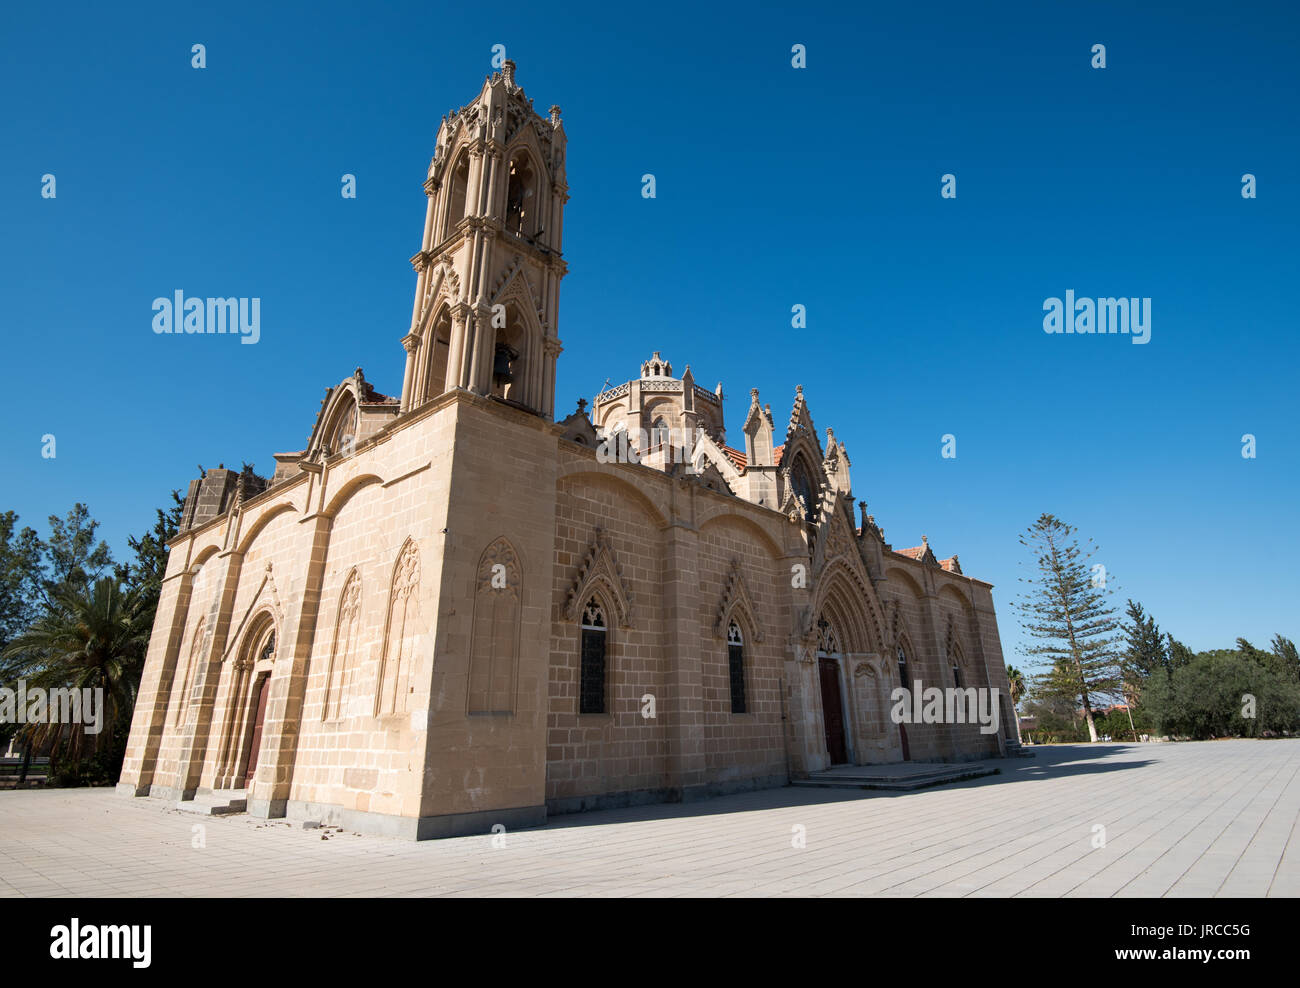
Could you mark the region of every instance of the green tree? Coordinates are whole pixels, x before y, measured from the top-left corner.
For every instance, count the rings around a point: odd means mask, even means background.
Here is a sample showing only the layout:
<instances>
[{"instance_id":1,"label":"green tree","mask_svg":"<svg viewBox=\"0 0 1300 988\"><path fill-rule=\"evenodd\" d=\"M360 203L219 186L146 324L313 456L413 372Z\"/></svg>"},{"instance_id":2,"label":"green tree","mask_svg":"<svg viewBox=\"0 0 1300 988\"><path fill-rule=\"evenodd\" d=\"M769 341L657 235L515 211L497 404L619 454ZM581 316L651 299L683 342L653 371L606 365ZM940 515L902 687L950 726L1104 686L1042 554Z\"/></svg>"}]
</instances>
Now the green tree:
<instances>
[{"instance_id":1,"label":"green tree","mask_svg":"<svg viewBox=\"0 0 1300 988\"><path fill-rule=\"evenodd\" d=\"M40 568L42 596L47 607L55 606L59 588L69 585L86 584L96 581L113 562L109 548L103 540L96 543L95 538L98 522L91 518L88 507L78 501L62 520L56 515L49 516L50 537L42 543L43 559Z\"/></svg>"},{"instance_id":2,"label":"green tree","mask_svg":"<svg viewBox=\"0 0 1300 988\"><path fill-rule=\"evenodd\" d=\"M1195 657L1195 653L1182 643L1174 639L1171 634L1166 634L1167 647L1166 652L1167 657L1166 670L1170 678L1179 669L1184 667L1191 663Z\"/></svg>"},{"instance_id":3,"label":"green tree","mask_svg":"<svg viewBox=\"0 0 1300 988\"><path fill-rule=\"evenodd\" d=\"M1007 663L1006 668L1010 696L1013 708L1018 707L1019 702L1027 693L1026 681L1023 672Z\"/></svg>"},{"instance_id":4,"label":"green tree","mask_svg":"<svg viewBox=\"0 0 1300 988\"><path fill-rule=\"evenodd\" d=\"M93 736L80 728L50 722L27 725L23 733L34 746L75 761L89 755L102 754L122 739L131 715L149 636L151 616L141 608L138 595L126 594L115 580L105 576L92 583L66 582L51 590L53 606L0 651L0 661L5 679L24 679L29 689L39 687L48 690L64 688L102 690L102 730Z\"/></svg>"},{"instance_id":5,"label":"green tree","mask_svg":"<svg viewBox=\"0 0 1300 988\"><path fill-rule=\"evenodd\" d=\"M39 577L44 549L38 534L28 526L18 530L18 516L12 510L0 514L0 649L35 619L40 595Z\"/></svg>"},{"instance_id":6,"label":"green tree","mask_svg":"<svg viewBox=\"0 0 1300 988\"><path fill-rule=\"evenodd\" d=\"M1300 684L1300 655L1294 642L1280 634L1275 634L1271 644L1273 654L1277 657L1279 667L1285 678Z\"/></svg>"},{"instance_id":7,"label":"green tree","mask_svg":"<svg viewBox=\"0 0 1300 988\"><path fill-rule=\"evenodd\" d=\"M1025 654L1038 657L1047 670L1033 677L1035 695L1067 699L1081 707L1091 742L1098 739L1093 710L1094 700L1122 694L1122 683L1116 651L1118 622L1109 603L1105 576L1095 577L1090 562L1095 546L1091 541L1085 551L1074 537L1076 529L1050 514L1043 514L1019 539L1035 559L1036 575L1021 579L1029 588L1016 602L1026 633L1038 643L1025 648Z\"/></svg>"},{"instance_id":8,"label":"green tree","mask_svg":"<svg viewBox=\"0 0 1300 988\"><path fill-rule=\"evenodd\" d=\"M1147 702L1161 732L1199 739L1229 736L1256 737L1300 729L1300 686L1284 679L1246 652L1239 650L1217 650L1198 654L1189 664L1176 670L1172 678L1155 677L1149 682Z\"/></svg>"},{"instance_id":9,"label":"green tree","mask_svg":"<svg viewBox=\"0 0 1300 988\"><path fill-rule=\"evenodd\" d=\"M168 545L178 532L184 501L177 490L172 490L171 503L166 509L156 508L156 520L152 529L139 538L132 536L128 537L128 543L135 556L135 560L115 565L114 570L118 581L130 591L140 593L141 605L152 614L156 609L168 556Z\"/></svg>"},{"instance_id":10,"label":"green tree","mask_svg":"<svg viewBox=\"0 0 1300 988\"><path fill-rule=\"evenodd\" d=\"M1126 610L1127 623L1121 623L1125 638L1125 647L1120 660L1120 669L1123 693L1129 721L1129 731L1137 741L1137 725L1132 716L1133 709L1140 701L1145 681L1157 670L1167 671L1168 659L1164 638L1152 616L1146 614L1141 604L1129 598Z\"/></svg>"}]
</instances>

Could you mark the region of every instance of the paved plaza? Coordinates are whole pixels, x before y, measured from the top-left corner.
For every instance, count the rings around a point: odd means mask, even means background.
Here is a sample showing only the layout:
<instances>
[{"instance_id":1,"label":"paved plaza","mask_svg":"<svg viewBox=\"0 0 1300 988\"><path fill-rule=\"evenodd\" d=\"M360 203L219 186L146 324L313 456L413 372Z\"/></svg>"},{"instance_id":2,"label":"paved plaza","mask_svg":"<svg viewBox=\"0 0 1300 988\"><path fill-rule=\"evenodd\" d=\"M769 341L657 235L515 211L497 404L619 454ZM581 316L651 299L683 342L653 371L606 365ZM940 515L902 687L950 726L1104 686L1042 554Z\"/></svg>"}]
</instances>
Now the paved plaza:
<instances>
[{"instance_id":1,"label":"paved plaza","mask_svg":"<svg viewBox=\"0 0 1300 988\"><path fill-rule=\"evenodd\" d=\"M908 793L785 787L686 804L671 804L554 817L540 829L487 836L414 843L239 816L208 818L177 811L159 800L122 798L110 790L41 790L0 792L0 896L636 896L1297 896L1300 887L1300 739L1135 745L1111 744L1038 747L1034 758L995 761L999 774Z\"/></svg>"}]
</instances>

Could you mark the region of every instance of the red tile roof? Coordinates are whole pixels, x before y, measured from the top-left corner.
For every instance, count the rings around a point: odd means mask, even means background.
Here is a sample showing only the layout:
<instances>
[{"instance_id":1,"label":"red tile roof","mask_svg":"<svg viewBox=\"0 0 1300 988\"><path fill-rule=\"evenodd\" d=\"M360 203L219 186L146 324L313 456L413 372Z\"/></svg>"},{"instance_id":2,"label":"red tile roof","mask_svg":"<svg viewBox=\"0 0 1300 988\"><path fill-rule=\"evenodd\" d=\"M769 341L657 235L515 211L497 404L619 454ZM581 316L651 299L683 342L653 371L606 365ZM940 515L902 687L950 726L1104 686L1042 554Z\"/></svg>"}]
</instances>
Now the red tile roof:
<instances>
[{"instance_id":1,"label":"red tile roof","mask_svg":"<svg viewBox=\"0 0 1300 988\"><path fill-rule=\"evenodd\" d=\"M900 549L893 549L894 552L917 560L921 559L926 549L925 545L920 546Z\"/></svg>"},{"instance_id":2,"label":"red tile roof","mask_svg":"<svg viewBox=\"0 0 1300 988\"><path fill-rule=\"evenodd\" d=\"M722 450L733 463L738 470L743 472L746 468L747 462L746 454L742 451L723 444Z\"/></svg>"},{"instance_id":3,"label":"red tile roof","mask_svg":"<svg viewBox=\"0 0 1300 988\"><path fill-rule=\"evenodd\" d=\"M785 444L783 444L774 448L774 465L780 465L782 458Z\"/></svg>"}]
</instances>

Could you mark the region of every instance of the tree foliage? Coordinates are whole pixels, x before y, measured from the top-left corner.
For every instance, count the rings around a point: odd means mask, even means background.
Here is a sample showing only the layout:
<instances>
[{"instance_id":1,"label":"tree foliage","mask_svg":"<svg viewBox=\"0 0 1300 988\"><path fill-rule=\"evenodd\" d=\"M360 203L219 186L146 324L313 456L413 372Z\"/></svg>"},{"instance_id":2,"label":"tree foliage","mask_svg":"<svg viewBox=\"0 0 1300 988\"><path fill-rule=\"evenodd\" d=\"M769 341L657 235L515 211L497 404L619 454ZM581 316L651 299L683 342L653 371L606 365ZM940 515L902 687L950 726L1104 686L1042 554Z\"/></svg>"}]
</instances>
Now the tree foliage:
<instances>
[{"instance_id":1,"label":"tree foliage","mask_svg":"<svg viewBox=\"0 0 1300 988\"><path fill-rule=\"evenodd\" d=\"M1035 574L1021 580L1029 586L1016 603L1025 631L1035 643L1024 650L1045 670L1032 677L1035 696L1066 700L1082 708L1091 741L1098 738L1093 712L1095 703L1122 694L1122 680L1116 648L1119 623L1111 606L1105 577L1096 580L1090 562L1095 546L1090 542L1085 550L1074 537L1076 529L1050 514L1043 514L1019 539L1034 557Z\"/></svg>"},{"instance_id":2,"label":"tree foliage","mask_svg":"<svg viewBox=\"0 0 1300 988\"><path fill-rule=\"evenodd\" d=\"M126 593L112 577L102 577L93 583L67 582L53 589L51 607L0 652L7 676L24 681L29 692L36 687L47 691L69 689L101 691L103 717L99 734L88 734L81 725L67 725L51 719L30 725L26 737L40 749L75 760L98 753L117 735L121 724L131 716L152 622L152 612L142 608L138 594Z\"/></svg>"},{"instance_id":3,"label":"tree foliage","mask_svg":"<svg viewBox=\"0 0 1300 988\"><path fill-rule=\"evenodd\" d=\"M1216 650L1199 654L1169 677L1153 676L1146 691L1146 703L1161 732L1169 735L1202 739L1227 736L1258 737L1300 730L1300 685L1284 678L1250 652L1239 650Z\"/></svg>"},{"instance_id":4,"label":"tree foliage","mask_svg":"<svg viewBox=\"0 0 1300 988\"><path fill-rule=\"evenodd\" d=\"M169 543L178 532L184 501L176 489L171 492L172 504L166 509L156 509L156 520L152 529L140 537L128 536L128 544L135 556L133 561L115 565L114 570L119 582L141 596L141 605L151 611L156 609L166 568Z\"/></svg>"},{"instance_id":5,"label":"tree foliage","mask_svg":"<svg viewBox=\"0 0 1300 988\"><path fill-rule=\"evenodd\" d=\"M20 725L0 723L0 743L21 730L26 744L50 755L65 780L107 782L117 779L166 564L167 544L177 530L183 501L173 490L169 507L157 510L154 527L143 535L127 539L135 559L115 566L108 544L97 538L98 525L87 506L78 502L64 517L51 515L46 539L29 527L19 529L15 512L0 513L0 685L15 689L21 683L32 689L103 689L105 721L98 736L52 723Z\"/></svg>"}]
</instances>

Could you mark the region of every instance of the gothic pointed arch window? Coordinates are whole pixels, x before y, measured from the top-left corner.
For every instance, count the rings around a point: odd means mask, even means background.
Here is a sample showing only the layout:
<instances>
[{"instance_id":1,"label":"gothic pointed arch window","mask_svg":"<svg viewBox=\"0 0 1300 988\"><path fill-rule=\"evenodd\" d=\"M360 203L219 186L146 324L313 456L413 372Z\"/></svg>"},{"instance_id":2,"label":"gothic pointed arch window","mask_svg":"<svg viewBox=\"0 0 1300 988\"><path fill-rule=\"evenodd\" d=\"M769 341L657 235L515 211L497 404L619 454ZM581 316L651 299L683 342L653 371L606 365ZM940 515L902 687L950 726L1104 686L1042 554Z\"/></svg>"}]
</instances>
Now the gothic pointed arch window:
<instances>
[{"instance_id":1,"label":"gothic pointed arch window","mask_svg":"<svg viewBox=\"0 0 1300 988\"><path fill-rule=\"evenodd\" d=\"M508 233L530 238L538 233L538 219L539 197L537 193L537 182L530 156L521 150L513 154L508 164L508 175L506 205L505 228Z\"/></svg>"},{"instance_id":2,"label":"gothic pointed arch window","mask_svg":"<svg viewBox=\"0 0 1300 988\"><path fill-rule=\"evenodd\" d=\"M274 627L270 627L266 632L261 644L255 651L254 666L263 667L274 662L276 651L276 635Z\"/></svg>"},{"instance_id":3,"label":"gothic pointed arch window","mask_svg":"<svg viewBox=\"0 0 1300 988\"><path fill-rule=\"evenodd\" d=\"M598 599L593 596L585 607L581 619L580 681L579 714L601 714L606 712L606 689L607 625L604 608Z\"/></svg>"},{"instance_id":4,"label":"gothic pointed arch window","mask_svg":"<svg viewBox=\"0 0 1300 988\"><path fill-rule=\"evenodd\" d=\"M346 580L340 599L323 707L323 718L328 720L337 719L346 715L355 671L359 633L361 592L359 575L354 567Z\"/></svg>"},{"instance_id":5,"label":"gothic pointed arch window","mask_svg":"<svg viewBox=\"0 0 1300 988\"><path fill-rule=\"evenodd\" d=\"M324 450L331 455L350 456L355 447L358 424L358 407L356 398L348 392L339 400L326 431L324 442Z\"/></svg>"},{"instance_id":6,"label":"gothic pointed arch window","mask_svg":"<svg viewBox=\"0 0 1300 988\"><path fill-rule=\"evenodd\" d=\"M452 331L452 322L450 311L445 306L436 314L429 331L427 344L428 348L425 358L427 368L423 385L423 400L431 400L444 393L448 371L448 364Z\"/></svg>"},{"instance_id":7,"label":"gothic pointed arch window","mask_svg":"<svg viewBox=\"0 0 1300 988\"><path fill-rule=\"evenodd\" d=\"M201 617L195 629L175 706L174 719L177 723L182 722L190 702L195 675L202 658L202 651L206 634L206 621Z\"/></svg>"},{"instance_id":8,"label":"gothic pointed arch window","mask_svg":"<svg viewBox=\"0 0 1300 988\"><path fill-rule=\"evenodd\" d=\"M818 623L818 651L827 655L836 655L840 653L840 644L834 626L823 617Z\"/></svg>"},{"instance_id":9,"label":"gothic pointed arch window","mask_svg":"<svg viewBox=\"0 0 1300 988\"><path fill-rule=\"evenodd\" d=\"M814 523L817 517L819 504L813 482L813 476L807 465L803 456L799 455L795 459L790 471L790 483L794 492L803 502L809 523Z\"/></svg>"},{"instance_id":10,"label":"gothic pointed arch window","mask_svg":"<svg viewBox=\"0 0 1300 988\"><path fill-rule=\"evenodd\" d=\"M467 151L462 151L450 170L447 204L446 231L448 232L467 215L468 207L467 199L469 171L469 157Z\"/></svg>"},{"instance_id":11,"label":"gothic pointed arch window","mask_svg":"<svg viewBox=\"0 0 1300 988\"><path fill-rule=\"evenodd\" d=\"M950 653L950 660L953 676L953 680L954 684L957 689L964 689L966 684L963 669L964 662L959 645L955 646Z\"/></svg>"},{"instance_id":12,"label":"gothic pointed arch window","mask_svg":"<svg viewBox=\"0 0 1300 988\"><path fill-rule=\"evenodd\" d=\"M663 416L656 417L652 426L649 438L649 445L652 450L668 445L671 440L671 434L669 425Z\"/></svg>"},{"instance_id":13,"label":"gothic pointed arch window","mask_svg":"<svg viewBox=\"0 0 1300 988\"><path fill-rule=\"evenodd\" d=\"M732 620L728 627L727 643L732 713L747 713L746 703L744 667L745 663L743 633L736 621Z\"/></svg>"},{"instance_id":14,"label":"gothic pointed arch window","mask_svg":"<svg viewBox=\"0 0 1300 988\"><path fill-rule=\"evenodd\" d=\"M480 558L474 595L468 689L468 712L507 714L514 712L518 674L518 663L521 629L521 564L517 553L506 538L502 537L491 543Z\"/></svg>"},{"instance_id":15,"label":"gothic pointed arch window","mask_svg":"<svg viewBox=\"0 0 1300 988\"><path fill-rule=\"evenodd\" d=\"M501 312L503 317L502 324L498 325L495 315L489 326L494 327L495 337L493 353L491 392L495 397L525 405L529 402L528 387L529 368L533 352L530 343L532 330L517 300L511 300L503 305Z\"/></svg>"},{"instance_id":16,"label":"gothic pointed arch window","mask_svg":"<svg viewBox=\"0 0 1300 988\"><path fill-rule=\"evenodd\" d=\"M411 689L411 668L414 661L419 622L420 557L415 544L408 540L401 552L393 574L377 693L376 714L399 714L407 712L407 697Z\"/></svg>"},{"instance_id":17,"label":"gothic pointed arch window","mask_svg":"<svg viewBox=\"0 0 1300 988\"><path fill-rule=\"evenodd\" d=\"M913 688L909 668L908 654L903 643L898 643L896 650L896 659L898 667L899 678L901 686L909 691Z\"/></svg>"}]
</instances>

